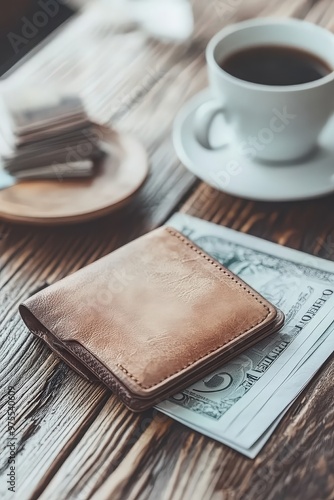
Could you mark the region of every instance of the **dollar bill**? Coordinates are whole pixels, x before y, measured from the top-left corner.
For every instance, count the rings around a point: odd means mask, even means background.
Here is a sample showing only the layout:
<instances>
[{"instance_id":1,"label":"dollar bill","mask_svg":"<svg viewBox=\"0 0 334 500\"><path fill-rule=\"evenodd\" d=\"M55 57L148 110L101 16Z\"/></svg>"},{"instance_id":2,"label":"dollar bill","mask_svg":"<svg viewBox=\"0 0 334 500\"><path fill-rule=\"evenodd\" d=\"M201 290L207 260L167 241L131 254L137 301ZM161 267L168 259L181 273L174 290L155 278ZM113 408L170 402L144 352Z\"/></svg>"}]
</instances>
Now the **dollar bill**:
<instances>
[{"instance_id":1,"label":"dollar bill","mask_svg":"<svg viewBox=\"0 0 334 500\"><path fill-rule=\"evenodd\" d=\"M269 300L284 311L286 318L285 326L278 334L272 335L183 392L175 395L168 401L159 406L162 410L182 415L182 419L204 429L210 429L210 433L230 442L238 441L239 447L244 445L242 435L247 434L247 426L270 398L295 371L297 366L302 366L312 351L315 356L318 347L322 344L321 340L333 321L334 291L334 264L330 262L247 235L181 214L176 214L168 223L182 232L198 245L256 289ZM257 435L248 440L247 447L253 446L260 437L275 420L274 416L268 424L268 418L264 427L258 427ZM289 395L287 404L276 411L277 419L298 394L299 388L295 386Z\"/></svg>"},{"instance_id":2,"label":"dollar bill","mask_svg":"<svg viewBox=\"0 0 334 500\"><path fill-rule=\"evenodd\" d=\"M158 409L174 419L199 432L225 444L230 447L250 458L255 458L271 436L283 417L291 406L300 393L322 365L328 358L334 350L334 324L332 324L300 362L293 371L282 386L278 394L274 393L271 398L258 413L252 424L246 427L243 435L234 438L227 433L223 433L216 430L211 427L207 420L203 419L197 414L191 415L195 418L190 418L190 414L188 410L176 406L168 401L161 403L158 407Z\"/></svg>"},{"instance_id":3,"label":"dollar bill","mask_svg":"<svg viewBox=\"0 0 334 500\"><path fill-rule=\"evenodd\" d=\"M272 422L276 420L282 412L290 407L291 403L291 398L296 399L300 393L306 386L322 365L334 351L334 324L332 324L308 352L280 387L269 395L265 394L262 398L258 398L252 403L253 408L246 408L247 416L251 413L253 413L247 424L239 426L239 430L233 437L234 443L243 445L243 447L250 448L260 439L263 434L263 429L270 426ZM256 405L257 407L254 413L252 411Z\"/></svg>"}]
</instances>

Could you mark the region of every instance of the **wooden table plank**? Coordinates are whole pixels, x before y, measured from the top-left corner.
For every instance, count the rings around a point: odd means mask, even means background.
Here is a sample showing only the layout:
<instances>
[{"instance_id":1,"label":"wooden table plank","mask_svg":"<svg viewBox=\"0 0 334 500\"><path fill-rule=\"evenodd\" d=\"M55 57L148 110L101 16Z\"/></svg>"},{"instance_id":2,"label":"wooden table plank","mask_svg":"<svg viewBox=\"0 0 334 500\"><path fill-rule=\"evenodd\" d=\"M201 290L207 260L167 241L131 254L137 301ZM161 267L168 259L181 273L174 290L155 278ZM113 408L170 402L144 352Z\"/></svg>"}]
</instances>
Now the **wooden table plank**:
<instances>
[{"instance_id":1,"label":"wooden table plank","mask_svg":"<svg viewBox=\"0 0 334 500\"><path fill-rule=\"evenodd\" d=\"M107 42L115 55L115 65L103 74L96 84L98 61L94 67L94 47L84 56L91 66L81 89L93 111L103 119L111 117L120 129L133 130L144 142L150 153L152 172L149 181L137 199L121 213L100 221L70 228L42 229L1 225L0 232L7 234L1 241L1 303L0 318L2 322L0 359L4 388L13 383L18 387L17 401L19 416L18 488L21 499L42 497L56 499L93 498L194 499L216 498L251 499L298 498L301 486L305 492L302 498L330 498L333 491L333 421L331 380L334 374L333 361L329 363L289 412L268 445L255 461L248 460L237 453L152 411L138 416L129 412L102 388L87 383L69 370L27 333L17 316L17 304L39 288L51 283L114 249L164 221L194 184L194 179L179 163L172 148L170 132L175 111L206 82L203 50L209 38L225 23L252 15L296 15L328 26L331 3L323 0L311 8L314 2L300 0L247 3L240 1L227 4L234 9L222 9L222 2L214 0L205 4L195 1L197 20L195 40L192 45L162 47L158 42L149 41L137 32L114 34L107 19L103 28L96 26L103 45L102 60L108 55ZM185 212L328 258L333 258L334 240L332 217L333 197L311 202L288 204L261 204L230 197L201 184L182 208ZM79 86L81 80L74 75L80 66L74 48L65 65L57 69L62 56L56 52L45 67L34 69L30 79L51 74L56 82L65 68L68 72L67 78ZM101 105L97 106L94 96L115 75L115 83L106 88ZM4 444L5 430L4 425L0 429L0 443ZM125 57L119 50L120 41L124 43ZM94 82L93 88L85 88L86 82ZM2 467L2 485L5 471Z\"/></svg>"}]
</instances>

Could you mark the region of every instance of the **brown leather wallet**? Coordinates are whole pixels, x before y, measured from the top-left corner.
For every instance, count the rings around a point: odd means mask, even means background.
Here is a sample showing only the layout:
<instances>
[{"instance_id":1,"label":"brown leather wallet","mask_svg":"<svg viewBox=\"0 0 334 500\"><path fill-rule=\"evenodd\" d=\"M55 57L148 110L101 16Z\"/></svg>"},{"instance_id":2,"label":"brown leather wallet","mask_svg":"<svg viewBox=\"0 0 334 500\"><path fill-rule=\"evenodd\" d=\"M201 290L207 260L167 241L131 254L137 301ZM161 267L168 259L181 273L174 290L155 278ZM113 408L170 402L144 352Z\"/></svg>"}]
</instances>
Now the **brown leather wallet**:
<instances>
[{"instance_id":1,"label":"brown leather wallet","mask_svg":"<svg viewBox=\"0 0 334 500\"><path fill-rule=\"evenodd\" d=\"M91 380L104 382L133 411L144 410L202 378L247 348L280 328L284 319L283 314L250 287L174 229L162 227L132 242L36 294L20 306L21 315L31 332L41 338L67 363L81 375Z\"/></svg>"}]
</instances>

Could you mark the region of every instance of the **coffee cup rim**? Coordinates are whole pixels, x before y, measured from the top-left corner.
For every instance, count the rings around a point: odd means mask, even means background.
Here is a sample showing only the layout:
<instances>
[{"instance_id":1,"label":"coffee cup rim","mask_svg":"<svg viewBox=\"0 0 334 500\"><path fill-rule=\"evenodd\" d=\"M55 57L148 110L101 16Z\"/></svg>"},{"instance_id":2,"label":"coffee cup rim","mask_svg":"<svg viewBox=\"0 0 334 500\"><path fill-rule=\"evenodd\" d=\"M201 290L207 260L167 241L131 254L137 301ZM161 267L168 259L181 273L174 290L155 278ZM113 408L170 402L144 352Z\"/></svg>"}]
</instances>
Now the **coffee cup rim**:
<instances>
[{"instance_id":1,"label":"coffee cup rim","mask_svg":"<svg viewBox=\"0 0 334 500\"><path fill-rule=\"evenodd\" d=\"M230 74L221 68L215 57L215 50L219 43L226 37L231 34L240 30L259 26L271 26L275 27L286 26L304 27L310 29L315 29L324 33L334 42L334 34L328 30L316 24L304 20L287 18L280 18L268 17L266 18L260 18L249 20L239 22L225 27L216 34L209 42L206 51L206 59L209 67L213 69L229 81L246 89L250 89L268 92L296 92L304 90L313 89L320 87L334 80L334 69L327 75L314 81L300 84L290 85L269 85L250 82L236 77ZM307 47L307 51L313 53ZM324 60L328 60L324 55ZM314 30L312 34L314 37Z\"/></svg>"}]
</instances>

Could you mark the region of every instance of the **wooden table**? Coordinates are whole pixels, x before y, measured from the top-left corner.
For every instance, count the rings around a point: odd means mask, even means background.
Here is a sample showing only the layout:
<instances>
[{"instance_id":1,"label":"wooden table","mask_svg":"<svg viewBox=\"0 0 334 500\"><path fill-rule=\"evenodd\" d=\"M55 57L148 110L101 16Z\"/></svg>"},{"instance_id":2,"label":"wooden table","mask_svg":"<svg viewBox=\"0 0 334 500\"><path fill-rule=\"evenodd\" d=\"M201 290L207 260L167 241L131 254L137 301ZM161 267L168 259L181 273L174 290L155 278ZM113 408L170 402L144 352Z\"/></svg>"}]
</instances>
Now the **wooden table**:
<instances>
[{"instance_id":1,"label":"wooden table","mask_svg":"<svg viewBox=\"0 0 334 500\"><path fill-rule=\"evenodd\" d=\"M139 136L149 151L151 166L150 178L138 197L120 213L95 222L66 228L39 228L0 224L1 244L1 348L0 352L1 380L1 490L4 498L56 500L65 499L190 499L334 499L334 363L332 357L293 405L259 456L252 460L153 411L138 415L130 412L103 387L90 384L71 371L26 330L18 314L18 304L32 294L164 222L177 209L217 223L329 259L334 259L334 196L312 201L291 203L258 203L232 197L214 190L194 178L178 161L170 141L173 116L186 100L206 85L204 49L210 37L226 23L257 15L288 15L304 18L330 28L334 28L334 1L280 0L267 1L195 0L196 29L193 42L178 46L161 44L129 26L123 29L97 10L84 14L37 58L18 73L16 80L34 84L62 81L82 91L89 106L101 119L111 119L116 128L132 131ZM9 385L16 389L17 430L16 495L6 491L7 465L5 403Z\"/></svg>"}]
</instances>

